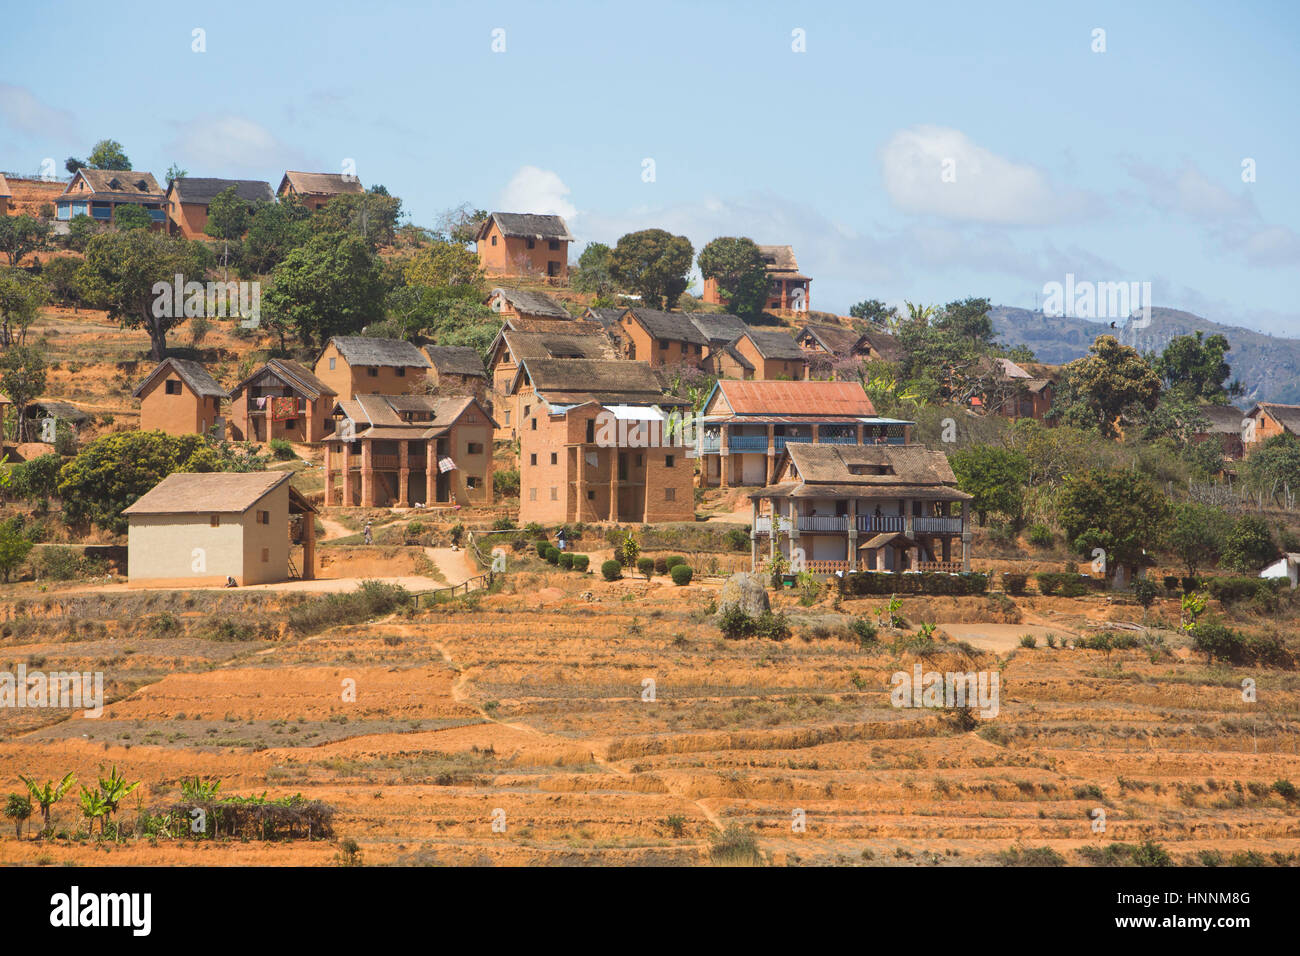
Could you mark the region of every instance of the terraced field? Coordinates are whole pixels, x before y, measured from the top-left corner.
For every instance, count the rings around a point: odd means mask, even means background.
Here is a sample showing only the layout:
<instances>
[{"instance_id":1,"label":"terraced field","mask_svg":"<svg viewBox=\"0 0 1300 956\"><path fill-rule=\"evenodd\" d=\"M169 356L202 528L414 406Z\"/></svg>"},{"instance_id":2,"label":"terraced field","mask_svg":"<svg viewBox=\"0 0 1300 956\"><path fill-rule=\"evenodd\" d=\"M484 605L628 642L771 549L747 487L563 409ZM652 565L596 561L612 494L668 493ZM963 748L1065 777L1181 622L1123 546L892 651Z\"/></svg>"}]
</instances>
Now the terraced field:
<instances>
[{"instance_id":1,"label":"terraced field","mask_svg":"<svg viewBox=\"0 0 1300 956\"><path fill-rule=\"evenodd\" d=\"M724 640L709 615L716 586L597 581L570 573L514 575L502 592L302 637L284 628L276 595L205 595L189 611L198 614L210 598L254 631L226 641L209 625L161 627L171 597L126 613L113 596L66 606L17 629L12 608L0 656L51 670L100 667L119 697L98 720L52 711L7 711L0 751L0 778L16 789L18 772L56 779L71 769L84 781L115 764L133 781L145 806L174 796L183 776L216 776L227 793L303 794L335 806L335 841L246 842L31 840L0 839L0 862L328 864L345 837L356 841L366 864L696 864L708 862L719 831L753 832L762 862L779 865L968 865L1037 858L1047 846L1071 864L1125 861L1113 846L1153 841L1179 862L1295 863L1300 856L1300 806L1287 782L1300 782L1300 678L1295 671L1208 666L1168 632L1165 644L1109 654L1062 647L1094 621L1127 613L1098 599L1019 600L1025 630L1052 634L1056 647L1006 649L1000 640L943 641L918 653L892 644L914 636L899 630L864 648L844 625L879 601L823 601L807 610L782 597L795 629L790 640ZM1000 712L987 721L952 709L894 707L890 676L918 664L928 671L986 671L1000 674ZM974 634L988 606L983 598L905 599L903 616ZM73 835L80 822L73 797L55 807L56 828ZM1243 700L1242 678L1255 680L1257 701Z\"/></svg>"}]
</instances>

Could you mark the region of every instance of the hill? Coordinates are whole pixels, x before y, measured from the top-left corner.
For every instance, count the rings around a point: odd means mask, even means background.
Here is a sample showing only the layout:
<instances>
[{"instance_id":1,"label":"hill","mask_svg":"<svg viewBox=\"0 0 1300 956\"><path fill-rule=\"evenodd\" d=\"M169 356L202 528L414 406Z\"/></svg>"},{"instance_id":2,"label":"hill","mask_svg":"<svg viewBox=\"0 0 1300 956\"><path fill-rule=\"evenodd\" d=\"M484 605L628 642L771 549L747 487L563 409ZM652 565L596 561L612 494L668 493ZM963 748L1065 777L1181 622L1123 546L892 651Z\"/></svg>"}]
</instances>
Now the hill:
<instances>
[{"instance_id":1,"label":"hill","mask_svg":"<svg viewBox=\"0 0 1300 956\"><path fill-rule=\"evenodd\" d=\"M1131 322L1113 331L1121 341L1143 351L1161 351L1171 338L1197 331L1223 334L1233 347L1229 357L1235 379L1239 378L1247 390L1241 402L1270 401L1293 403L1300 402L1300 340L1276 337L1247 329L1221 324L1184 311L1157 307L1152 309L1151 322L1147 328L1133 328ZM1040 362L1062 364L1084 355L1097 336L1112 332L1109 323L1071 317L1047 316L1040 312L997 305L991 312L997 337L1009 345L1024 345L1032 349Z\"/></svg>"}]
</instances>

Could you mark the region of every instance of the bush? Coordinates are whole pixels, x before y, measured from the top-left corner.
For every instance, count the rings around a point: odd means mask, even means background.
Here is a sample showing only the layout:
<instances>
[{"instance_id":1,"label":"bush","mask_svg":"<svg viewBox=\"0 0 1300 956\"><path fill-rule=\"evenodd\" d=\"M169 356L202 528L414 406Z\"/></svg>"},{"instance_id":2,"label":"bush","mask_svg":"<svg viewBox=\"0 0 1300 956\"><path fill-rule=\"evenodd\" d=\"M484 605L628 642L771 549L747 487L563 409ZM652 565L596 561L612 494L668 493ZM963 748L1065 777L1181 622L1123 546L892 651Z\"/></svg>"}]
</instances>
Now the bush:
<instances>
[{"instance_id":1,"label":"bush","mask_svg":"<svg viewBox=\"0 0 1300 956\"><path fill-rule=\"evenodd\" d=\"M669 569L668 569L666 560L663 556L655 557L653 564L655 574L667 574Z\"/></svg>"},{"instance_id":2,"label":"bush","mask_svg":"<svg viewBox=\"0 0 1300 956\"><path fill-rule=\"evenodd\" d=\"M693 570L689 565L683 564L679 564L673 566L669 573L674 584L678 586L685 586L691 582L693 575Z\"/></svg>"},{"instance_id":3,"label":"bush","mask_svg":"<svg viewBox=\"0 0 1300 956\"><path fill-rule=\"evenodd\" d=\"M571 554L573 569L580 572L586 572L589 565L590 558L587 554Z\"/></svg>"},{"instance_id":4,"label":"bush","mask_svg":"<svg viewBox=\"0 0 1300 956\"><path fill-rule=\"evenodd\" d=\"M1212 597L1227 605L1254 598L1261 594L1270 597L1275 596L1282 585L1286 582L1286 578L1229 577L1208 579L1205 584Z\"/></svg>"},{"instance_id":5,"label":"bush","mask_svg":"<svg viewBox=\"0 0 1300 956\"><path fill-rule=\"evenodd\" d=\"M671 572L672 567L679 565L686 564L686 559L679 555L669 555L664 560L666 571Z\"/></svg>"},{"instance_id":6,"label":"bush","mask_svg":"<svg viewBox=\"0 0 1300 956\"><path fill-rule=\"evenodd\" d=\"M1091 587L1090 580L1087 576L1068 572L1039 572L1035 576L1040 593L1046 596L1057 595L1065 597L1080 597L1086 595Z\"/></svg>"},{"instance_id":7,"label":"bush","mask_svg":"<svg viewBox=\"0 0 1300 956\"><path fill-rule=\"evenodd\" d=\"M62 458L56 454L45 454L24 462L19 462L13 465L10 474L10 493L29 502L56 496L59 470L62 466Z\"/></svg>"},{"instance_id":8,"label":"bush","mask_svg":"<svg viewBox=\"0 0 1300 956\"><path fill-rule=\"evenodd\" d=\"M737 604L727 606L719 618L719 626L725 638L738 639L752 636L780 641L788 639L792 632L784 613L774 614L770 611L765 611L756 618L748 616Z\"/></svg>"},{"instance_id":9,"label":"bush","mask_svg":"<svg viewBox=\"0 0 1300 956\"><path fill-rule=\"evenodd\" d=\"M520 477L518 469L506 469L504 470L495 470L492 474L494 495L506 498L519 497Z\"/></svg>"},{"instance_id":10,"label":"bush","mask_svg":"<svg viewBox=\"0 0 1300 956\"><path fill-rule=\"evenodd\" d=\"M858 639L860 644L864 645L873 644L877 640L878 629L876 623L865 617L855 617L849 625L849 629Z\"/></svg>"},{"instance_id":11,"label":"bush","mask_svg":"<svg viewBox=\"0 0 1300 956\"><path fill-rule=\"evenodd\" d=\"M1025 634L1020 637L1019 642L1020 647L1028 649L1034 649L1037 645L1036 637L1031 634Z\"/></svg>"},{"instance_id":12,"label":"bush","mask_svg":"<svg viewBox=\"0 0 1300 956\"><path fill-rule=\"evenodd\" d=\"M76 550L66 547L48 546L42 548L34 561L38 577L64 581L75 578L81 570L81 556Z\"/></svg>"},{"instance_id":13,"label":"bush","mask_svg":"<svg viewBox=\"0 0 1300 956\"><path fill-rule=\"evenodd\" d=\"M273 456L278 460L288 461L297 457L294 452L290 443L284 439L273 439L268 443Z\"/></svg>"},{"instance_id":14,"label":"bush","mask_svg":"<svg viewBox=\"0 0 1300 956\"><path fill-rule=\"evenodd\" d=\"M540 541L547 541L548 535L545 527L537 522L529 522L522 530L527 537Z\"/></svg>"},{"instance_id":15,"label":"bush","mask_svg":"<svg viewBox=\"0 0 1300 956\"><path fill-rule=\"evenodd\" d=\"M1001 576L1004 590L1011 594L1019 596L1025 593L1028 578L1027 574L1011 572L1003 572Z\"/></svg>"},{"instance_id":16,"label":"bush","mask_svg":"<svg viewBox=\"0 0 1300 956\"><path fill-rule=\"evenodd\" d=\"M748 531L739 529L730 529L726 534L724 539L729 547L733 550L742 552L750 549L751 545L750 535Z\"/></svg>"},{"instance_id":17,"label":"bush","mask_svg":"<svg viewBox=\"0 0 1300 956\"><path fill-rule=\"evenodd\" d=\"M615 581L622 578L622 563L616 560L610 559L602 563L601 568L602 575L606 581Z\"/></svg>"},{"instance_id":18,"label":"bush","mask_svg":"<svg viewBox=\"0 0 1300 956\"><path fill-rule=\"evenodd\" d=\"M549 542L544 539L542 540L538 540L535 544L536 555L540 558L545 559L548 551L552 546Z\"/></svg>"},{"instance_id":19,"label":"bush","mask_svg":"<svg viewBox=\"0 0 1300 956\"><path fill-rule=\"evenodd\" d=\"M1194 576L1185 576L1180 579L1182 589L1185 594L1191 594L1201 589L1202 585L1202 580Z\"/></svg>"},{"instance_id":20,"label":"bush","mask_svg":"<svg viewBox=\"0 0 1300 956\"><path fill-rule=\"evenodd\" d=\"M553 565L558 565L559 559L562 553L558 548L550 544L545 544L545 552L543 556L547 562Z\"/></svg>"},{"instance_id":21,"label":"bush","mask_svg":"<svg viewBox=\"0 0 1300 956\"><path fill-rule=\"evenodd\" d=\"M1174 575L1167 575L1163 577L1163 585L1166 591L1173 593L1179 590L1180 584L1179 576Z\"/></svg>"},{"instance_id":22,"label":"bush","mask_svg":"<svg viewBox=\"0 0 1300 956\"><path fill-rule=\"evenodd\" d=\"M844 596L908 594L951 595L972 595L986 593L988 586L988 577L982 573L968 572L957 574L938 572L906 573L869 571L847 573L839 579L841 592Z\"/></svg>"},{"instance_id":23,"label":"bush","mask_svg":"<svg viewBox=\"0 0 1300 956\"><path fill-rule=\"evenodd\" d=\"M507 530L514 530L516 527L514 520L508 517L502 517L495 520L492 526L492 530L500 531Z\"/></svg>"},{"instance_id":24,"label":"bush","mask_svg":"<svg viewBox=\"0 0 1300 956\"><path fill-rule=\"evenodd\" d=\"M366 579L355 591L334 593L299 604L289 611L289 623L291 628L300 633L307 634L337 625L358 623L391 613L399 608L411 605L414 597L402 586Z\"/></svg>"},{"instance_id":25,"label":"bush","mask_svg":"<svg viewBox=\"0 0 1300 956\"><path fill-rule=\"evenodd\" d=\"M647 579L651 578L655 570L655 559L647 557L639 557L636 563L637 570L641 572Z\"/></svg>"},{"instance_id":26,"label":"bush","mask_svg":"<svg viewBox=\"0 0 1300 956\"><path fill-rule=\"evenodd\" d=\"M1027 534L1028 541L1036 547L1045 548L1051 547L1054 543L1055 537L1052 531L1047 525L1041 523L1037 523L1029 527Z\"/></svg>"},{"instance_id":27,"label":"bush","mask_svg":"<svg viewBox=\"0 0 1300 956\"><path fill-rule=\"evenodd\" d=\"M574 562L574 557L571 553L565 552L561 552L558 559L558 566L562 569L568 570L573 568Z\"/></svg>"},{"instance_id":28,"label":"bush","mask_svg":"<svg viewBox=\"0 0 1300 956\"><path fill-rule=\"evenodd\" d=\"M1160 590L1154 581L1146 577L1141 577L1133 581L1132 586L1134 597L1144 609L1149 608L1154 602Z\"/></svg>"}]
</instances>

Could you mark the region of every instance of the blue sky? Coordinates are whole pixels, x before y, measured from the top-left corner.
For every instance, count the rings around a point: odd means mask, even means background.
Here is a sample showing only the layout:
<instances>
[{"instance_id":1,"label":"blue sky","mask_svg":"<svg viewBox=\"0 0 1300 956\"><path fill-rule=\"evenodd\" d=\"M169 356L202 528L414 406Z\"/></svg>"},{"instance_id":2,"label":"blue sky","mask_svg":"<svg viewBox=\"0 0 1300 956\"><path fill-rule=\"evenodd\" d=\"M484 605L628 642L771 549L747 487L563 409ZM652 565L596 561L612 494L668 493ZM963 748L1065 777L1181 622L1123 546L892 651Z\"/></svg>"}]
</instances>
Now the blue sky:
<instances>
[{"instance_id":1,"label":"blue sky","mask_svg":"<svg viewBox=\"0 0 1300 956\"><path fill-rule=\"evenodd\" d=\"M860 298L941 302L971 294L1030 308L1046 283L1065 279L1152 282L1155 303L1282 335L1300 336L1300 309L1294 293L1300 273L1300 5L1293 3L717 3L705 1L642 3L128 3L111 7L87 3L24 4L8 11L0 38L0 170L36 172L45 157L83 156L103 136L121 141L136 167L162 175L173 161L197 175L268 179L276 186L285 168L336 171L350 158L364 184L384 183L418 224L463 201L491 209L563 213L578 239L611 242L629 230L658 226L688 235L697 247L721 234L792 245L812 285L812 307L842 312ZM193 52L195 28L205 31L206 52ZM1255 182L1241 179L1246 159L1255 160ZM495 29L504 30L505 52L492 50ZM1104 30L1105 52L1094 52L1096 29ZM644 160L654 160L654 181L643 179Z\"/></svg>"}]
</instances>

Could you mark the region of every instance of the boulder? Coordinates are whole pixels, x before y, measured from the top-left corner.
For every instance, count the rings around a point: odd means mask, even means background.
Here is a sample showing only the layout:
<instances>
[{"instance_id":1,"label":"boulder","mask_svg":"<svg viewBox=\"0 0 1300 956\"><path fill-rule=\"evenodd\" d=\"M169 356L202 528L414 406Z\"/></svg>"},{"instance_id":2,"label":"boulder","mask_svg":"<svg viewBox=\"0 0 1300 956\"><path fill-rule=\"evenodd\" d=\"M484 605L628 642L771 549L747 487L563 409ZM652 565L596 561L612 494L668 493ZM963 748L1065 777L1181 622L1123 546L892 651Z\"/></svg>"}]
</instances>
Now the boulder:
<instances>
[{"instance_id":1,"label":"boulder","mask_svg":"<svg viewBox=\"0 0 1300 956\"><path fill-rule=\"evenodd\" d=\"M764 612L770 610L770 603L763 578L757 574L745 572L733 574L722 586L717 599L719 614L731 606L739 606L744 613L751 617L758 617Z\"/></svg>"}]
</instances>

